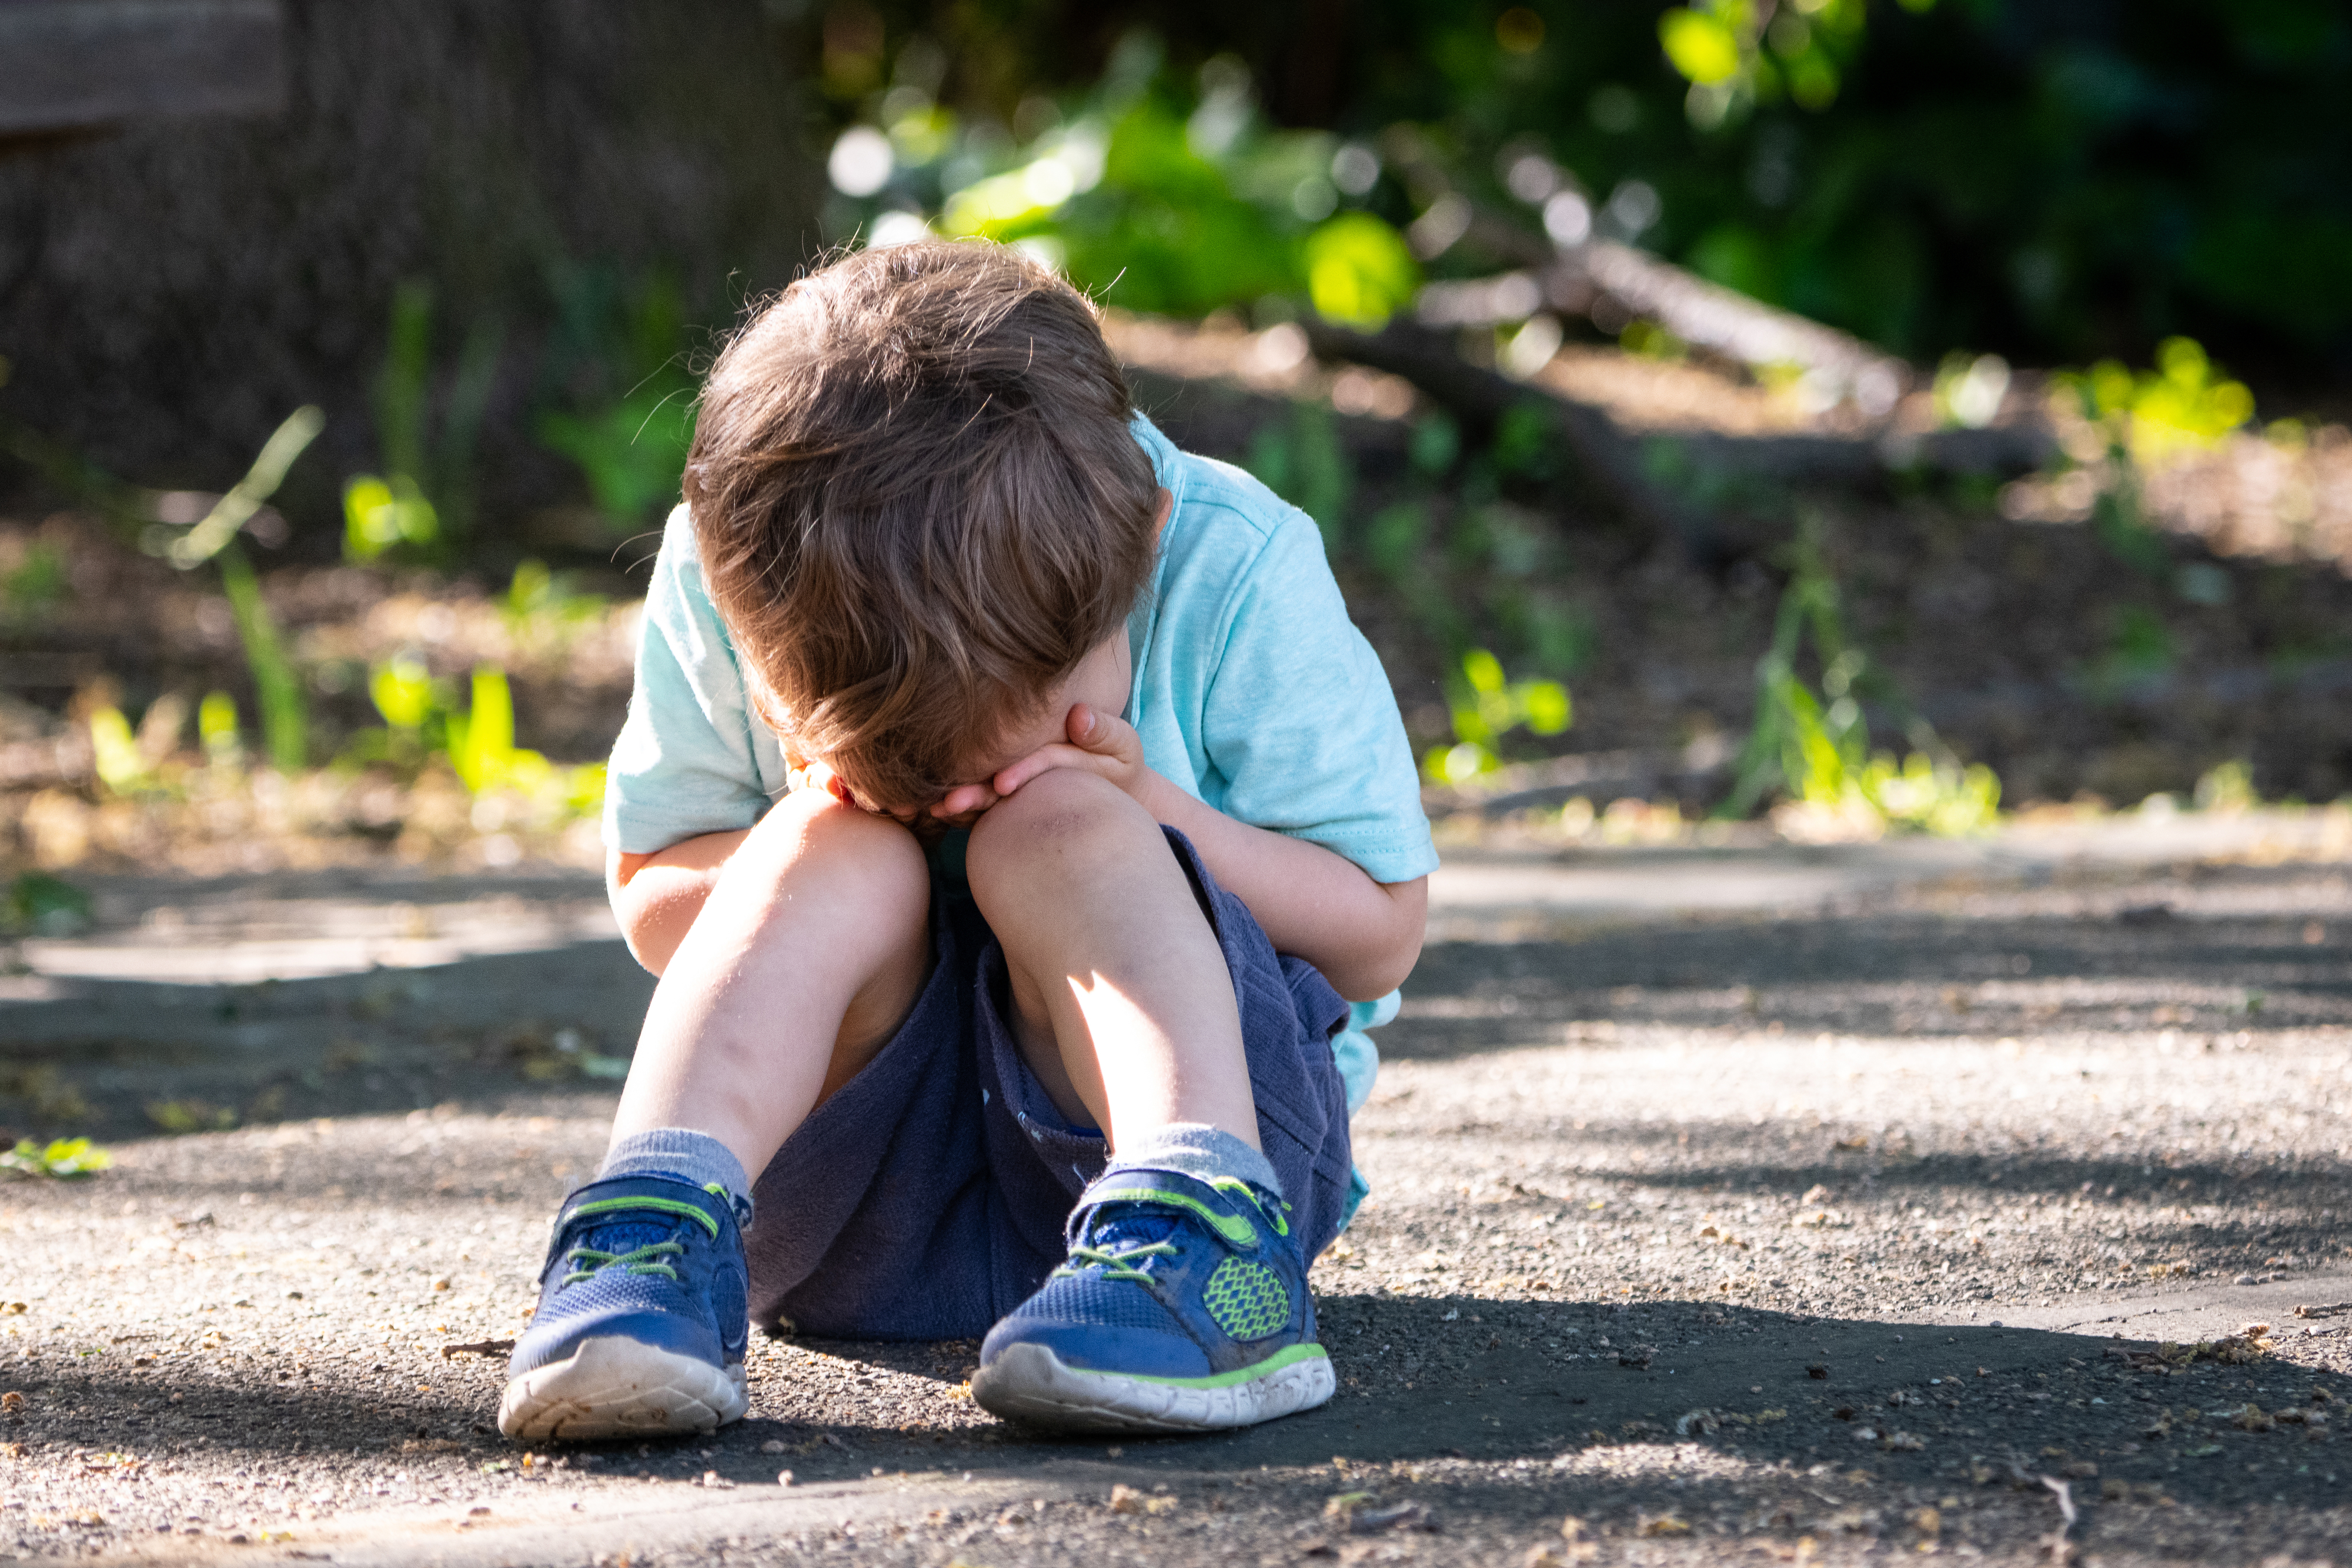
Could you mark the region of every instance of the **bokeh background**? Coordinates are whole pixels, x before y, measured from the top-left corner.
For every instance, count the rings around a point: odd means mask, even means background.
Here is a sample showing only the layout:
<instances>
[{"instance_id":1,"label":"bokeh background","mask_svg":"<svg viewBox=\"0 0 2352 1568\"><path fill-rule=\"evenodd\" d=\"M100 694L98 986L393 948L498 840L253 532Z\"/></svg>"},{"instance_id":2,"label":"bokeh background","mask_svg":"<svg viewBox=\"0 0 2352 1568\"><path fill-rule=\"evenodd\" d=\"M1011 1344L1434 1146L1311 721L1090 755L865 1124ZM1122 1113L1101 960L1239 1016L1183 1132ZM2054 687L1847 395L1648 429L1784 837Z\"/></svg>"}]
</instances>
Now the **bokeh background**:
<instances>
[{"instance_id":1,"label":"bokeh background","mask_svg":"<svg viewBox=\"0 0 2352 1568\"><path fill-rule=\"evenodd\" d=\"M1573 843L1983 831L2005 812L2324 807L2352 788L2352 407L2351 19L2322 0L2119 5L1967 0L1131 5L586 0L548 8L440 0L182 6L4 0L0 24L0 833L11 930L72 925L75 867L256 868L389 856L458 865L593 860L599 759L619 723L644 564L676 485L698 372L750 304L841 248L936 233L1019 243L1097 298L1145 408L1182 441L1247 467L1315 516L1358 620L1382 652L1449 832L1516 831Z\"/></svg>"}]
</instances>

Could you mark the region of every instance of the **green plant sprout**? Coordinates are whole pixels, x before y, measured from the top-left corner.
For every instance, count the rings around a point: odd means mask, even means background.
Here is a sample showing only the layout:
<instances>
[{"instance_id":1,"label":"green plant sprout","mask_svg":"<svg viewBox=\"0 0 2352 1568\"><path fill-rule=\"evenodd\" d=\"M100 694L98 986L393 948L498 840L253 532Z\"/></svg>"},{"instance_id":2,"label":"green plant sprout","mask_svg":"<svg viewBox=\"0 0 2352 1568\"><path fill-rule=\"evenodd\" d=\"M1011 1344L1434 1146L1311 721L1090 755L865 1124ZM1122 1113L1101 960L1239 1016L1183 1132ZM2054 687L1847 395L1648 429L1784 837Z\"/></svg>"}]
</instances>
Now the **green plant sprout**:
<instances>
[{"instance_id":1,"label":"green plant sprout","mask_svg":"<svg viewBox=\"0 0 2352 1568\"><path fill-rule=\"evenodd\" d=\"M207 694L199 703L197 713L198 736L209 766L230 773L242 768L246 759L239 727L239 716L235 698L226 692L217 690Z\"/></svg>"},{"instance_id":2,"label":"green plant sprout","mask_svg":"<svg viewBox=\"0 0 2352 1568\"><path fill-rule=\"evenodd\" d=\"M1458 680L1449 683L1449 703L1454 743L1432 747L1423 757L1423 775L1431 783L1458 787L1503 766L1497 747L1508 733L1523 727L1531 734L1544 737L1563 733L1572 723L1572 702L1568 689L1558 682L1538 679L1509 681L1499 660L1488 650L1474 649L1461 658Z\"/></svg>"},{"instance_id":3,"label":"green plant sprout","mask_svg":"<svg viewBox=\"0 0 2352 1568\"><path fill-rule=\"evenodd\" d=\"M220 559L221 580L256 685L262 718L265 750L273 768L286 775L299 771L308 762L308 712L302 685L262 596L255 571L241 551L225 550Z\"/></svg>"},{"instance_id":4,"label":"green plant sprout","mask_svg":"<svg viewBox=\"0 0 2352 1568\"><path fill-rule=\"evenodd\" d=\"M519 797L543 815L557 820L594 815L602 807L606 769L603 763L566 766L551 763L540 752L514 746L514 706L507 673L490 664L477 666L470 674L468 707L458 711L445 683L435 681L422 663L406 654L373 665L367 683L371 699L387 724L387 732L378 732L375 747L358 747L350 761L387 760L399 767L420 768L440 756L473 796L505 794Z\"/></svg>"},{"instance_id":5,"label":"green plant sprout","mask_svg":"<svg viewBox=\"0 0 2352 1568\"><path fill-rule=\"evenodd\" d=\"M436 710L436 696L430 673L420 661L404 654L376 664L370 673L369 690L372 701L393 731L416 737Z\"/></svg>"},{"instance_id":6,"label":"green plant sprout","mask_svg":"<svg viewBox=\"0 0 2352 1568\"><path fill-rule=\"evenodd\" d=\"M374 388L376 435L385 475L362 474L350 478L344 488L345 557L363 564L397 549L414 555L432 554L468 530L472 518L473 454L498 370L504 332L496 323L479 319L468 329L437 431L431 415L433 298L429 284L411 279L394 289L384 363Z\"/></svg>"},{"instance_id":7,"label":"green plant sprout","mask_svg":"<svg viewBox=\"0 0 2352 1568\"><path fill-rule=\"evenodd\" d=\"M101 704L91 710L89 720L95 770L101 783L113 794L127 798L152 789L155 778L123 713L111 704Z\"/></svg>"},{"instance_id":8,"label":"green plant sprout","mask_svg":"<svg viewBox=\"0 0 2352 1568\"><path fill-rule=\"evenodd\" d=\"M1796 802L1847 816L1877 831L1893 825L1948 837L1985 831L1997 821L2000 783L1989 767L1959 764L1922 720L1912 724L1915 750L1898 765L1890 753L1874 753L1858 694L1866 680L1877 686L1866 655L1845 639L1838 587L1821 553L1819 515L1806 512L1789 551L1792 572L1776 615L1773 642L1758 664L1757 716L1737 764L1734 788L1717 818L1745 818L1776 785ZM1796 671L1809 634L1822 672L1818 694Z\"/></svg>"},{"instance_id":9,"label":"green plant sprout","mask_svg":"<svg viewBox=\"0 0 2352 1568\"><path fill-rule=\"evenodd\" d=\"M45 1144L30 1138L19 1140L11 1150L0 1154L0 1171L19 1178L78 1179L91 1176L109 1168L112 1163L110 1153L84 1137L54 1140Z\"/></svg>"},{"instance_id":10,"label":"green plant sprout","mask_svg":"<svg viewBox=\"0 0 2352 1568\"><path fill-rule=\"evenodd\" d=\"M356 476L347 483L342 498L346 526L344 549L346 559L358 563L372 562L399 545L429 546L439 538L439 513L413 478L397 473L388 480L371 475Z\"/></svg>"},{"instance_id":11,"label":"green plant sprout","mask_svg":"<svg viewBox=\"0 0 2352 1568\"><path fill-rule=\"evenodd\" d=\"M2053 389L2076 400L2084 417L2106 429L2112 449L2143 465L2155 464L2180 453L2208 449L2252 419L2256 405L2245 384L2222 376L2196 340L2177 335L2158 344L2156 370L2133 372L2116 361L2102 361L2084 372L2062 372L2053 377Z\"/></svg>"},{"instance_id":12,"label":"green plant sprout","mask_svg":"<svg viewBox=\"0 0 2352 1568\"><path fill-rule=\"evenodd\" d=\"M262 596L254 569L236 542L237 533L278 486L293 463L324 428L324 414L308 404L290 414L269 437L246 476L199 521L175 537L162 524L151 535L156 552L179 570L190 570L209 560L215 564L259 698L267 754L275 768L289 775L304 768L308 756L308 714L303 686Z\"/></svg>"}]
</instances>

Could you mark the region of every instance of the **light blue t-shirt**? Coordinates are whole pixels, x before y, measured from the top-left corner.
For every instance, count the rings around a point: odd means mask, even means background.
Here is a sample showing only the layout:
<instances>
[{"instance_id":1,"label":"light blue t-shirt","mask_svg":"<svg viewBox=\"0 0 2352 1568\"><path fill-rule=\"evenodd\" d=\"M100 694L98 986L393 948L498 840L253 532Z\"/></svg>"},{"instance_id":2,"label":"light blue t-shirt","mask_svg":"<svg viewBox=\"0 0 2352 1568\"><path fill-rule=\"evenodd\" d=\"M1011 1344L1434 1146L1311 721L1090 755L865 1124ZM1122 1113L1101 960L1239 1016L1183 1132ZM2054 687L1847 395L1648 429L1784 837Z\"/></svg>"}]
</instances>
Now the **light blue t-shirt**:
<instances>
[{"instance_id":1,"label":"light blue t-shirt","mask_svg":"<svg viewBox=\"0 0 2352 1568\"><path fill-rule=\"evenodd\" d=\"M1147 764L1189 793L1236 820L1329 848L1384 883L1416 880L1437 866L1414 764L1391 686L1375 653L1349 618L1313 520L1238 468L1180 451L1139 414L1133 429L1173 501L1150 589L1127 620L1134 680L1125 718L1139 734ZM788 785L778 738L751 714L732 642L705 588L688 508L671 513L649 586L628 716L612 756L605 806L604 841L622 852L653 852L688 837L751 827ZM1378 1059L1363 1031L1395 1016L1396 996L1353 1005L1349 1028L1334 1044L1352 1113L1369 1094Z\"/></svg>"}]
</instances>

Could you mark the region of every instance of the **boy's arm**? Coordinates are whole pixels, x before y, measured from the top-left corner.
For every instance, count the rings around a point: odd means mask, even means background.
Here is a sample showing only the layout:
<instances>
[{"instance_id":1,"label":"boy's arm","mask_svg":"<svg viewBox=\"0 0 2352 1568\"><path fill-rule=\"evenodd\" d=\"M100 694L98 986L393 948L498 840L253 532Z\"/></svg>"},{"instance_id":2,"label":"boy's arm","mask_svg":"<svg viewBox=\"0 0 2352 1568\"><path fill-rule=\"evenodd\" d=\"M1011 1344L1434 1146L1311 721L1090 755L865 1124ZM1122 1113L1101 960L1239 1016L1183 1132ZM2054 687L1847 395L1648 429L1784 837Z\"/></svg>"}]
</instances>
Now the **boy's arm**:
<instances>
[{"instance_id":1,"label":"boy's arm","mask_svg":"<svg viewBox=\"0 0 2352 1568\"><path fill-rule=\"evenodd\" d=\"M651 853L608 852L608 896L625 941L640 964L657 977L663 972L694 923L728 860L749 834L748 829L694 836Z\"/></svg>"},{"instance_id":2,"label":"boy's arm","mask_svg":"<svg viewBox=\"0 0 2352 1568\"><path fill-rule=\"evenodd\" d=\"M1144 763L1140 738L1125 721L1080 705L1069 711L1066 744L1049 745L1002 771L991 782L993 799L1010 796L1029 779L1055 767L1080 768L1113 781L1150 810L1157 821L1185 832L1220 883L1244 901L1276 948L1312 962L1341 996L1351 1000L1376 999L1401 986L1419 956L1426 925L1426 877L1396 883L1379 883L1354 862L1319 845L1239 821L1186 793ZM941 809L993 803L961 789L950 794Z\"/></svg>"}]
</instances>

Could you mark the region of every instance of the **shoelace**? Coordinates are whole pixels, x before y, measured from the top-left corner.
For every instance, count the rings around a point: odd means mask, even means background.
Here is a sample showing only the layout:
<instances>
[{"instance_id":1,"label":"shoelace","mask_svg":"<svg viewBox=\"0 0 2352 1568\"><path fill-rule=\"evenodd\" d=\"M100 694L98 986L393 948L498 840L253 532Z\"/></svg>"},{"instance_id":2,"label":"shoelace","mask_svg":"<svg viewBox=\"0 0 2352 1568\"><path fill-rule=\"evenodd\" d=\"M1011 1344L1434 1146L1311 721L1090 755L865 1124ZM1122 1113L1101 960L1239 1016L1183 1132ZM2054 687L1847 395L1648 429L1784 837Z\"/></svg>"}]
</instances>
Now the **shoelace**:
<instances>
[{"instance_id":1,"label":"shoelace","mask_svg":"<svg viewBox=\"0 0 2352 1568\"><path fill-rule=\"evenodd\" d=\"M673 1240L646 1245L625 1253L613 1253L585 1247L576 1247L566 1251L565 1261L573 1266L562 1281L566 1286L589 1281L604 1268L619 1264L630 1274L661 1274L676 1283L679 1278L674 1266L659 1260L672 1256L682 1256L686 1249L680 1243Z\"/></svg>"},{"instance_id":2,"label":"shoelace","mask_svg":"<svg viewBox=\"0 0 2352 1568\"><path fill-rule=\"evenodd\" d=\"M1132 1266L1136 1261L1158 1256L1173 1256L1180 1250L1172 1242L1161 1241L1124 1248L1099 1248L1078 1245L1071 1248L1068 1260L1055 1270L1052 1277L1077 1276L1090 1267L1101 1267L1104 1279L1128 1280L1149 1284L1151 1277L1148 1271Z\"/></svg>"}]
</instances>

